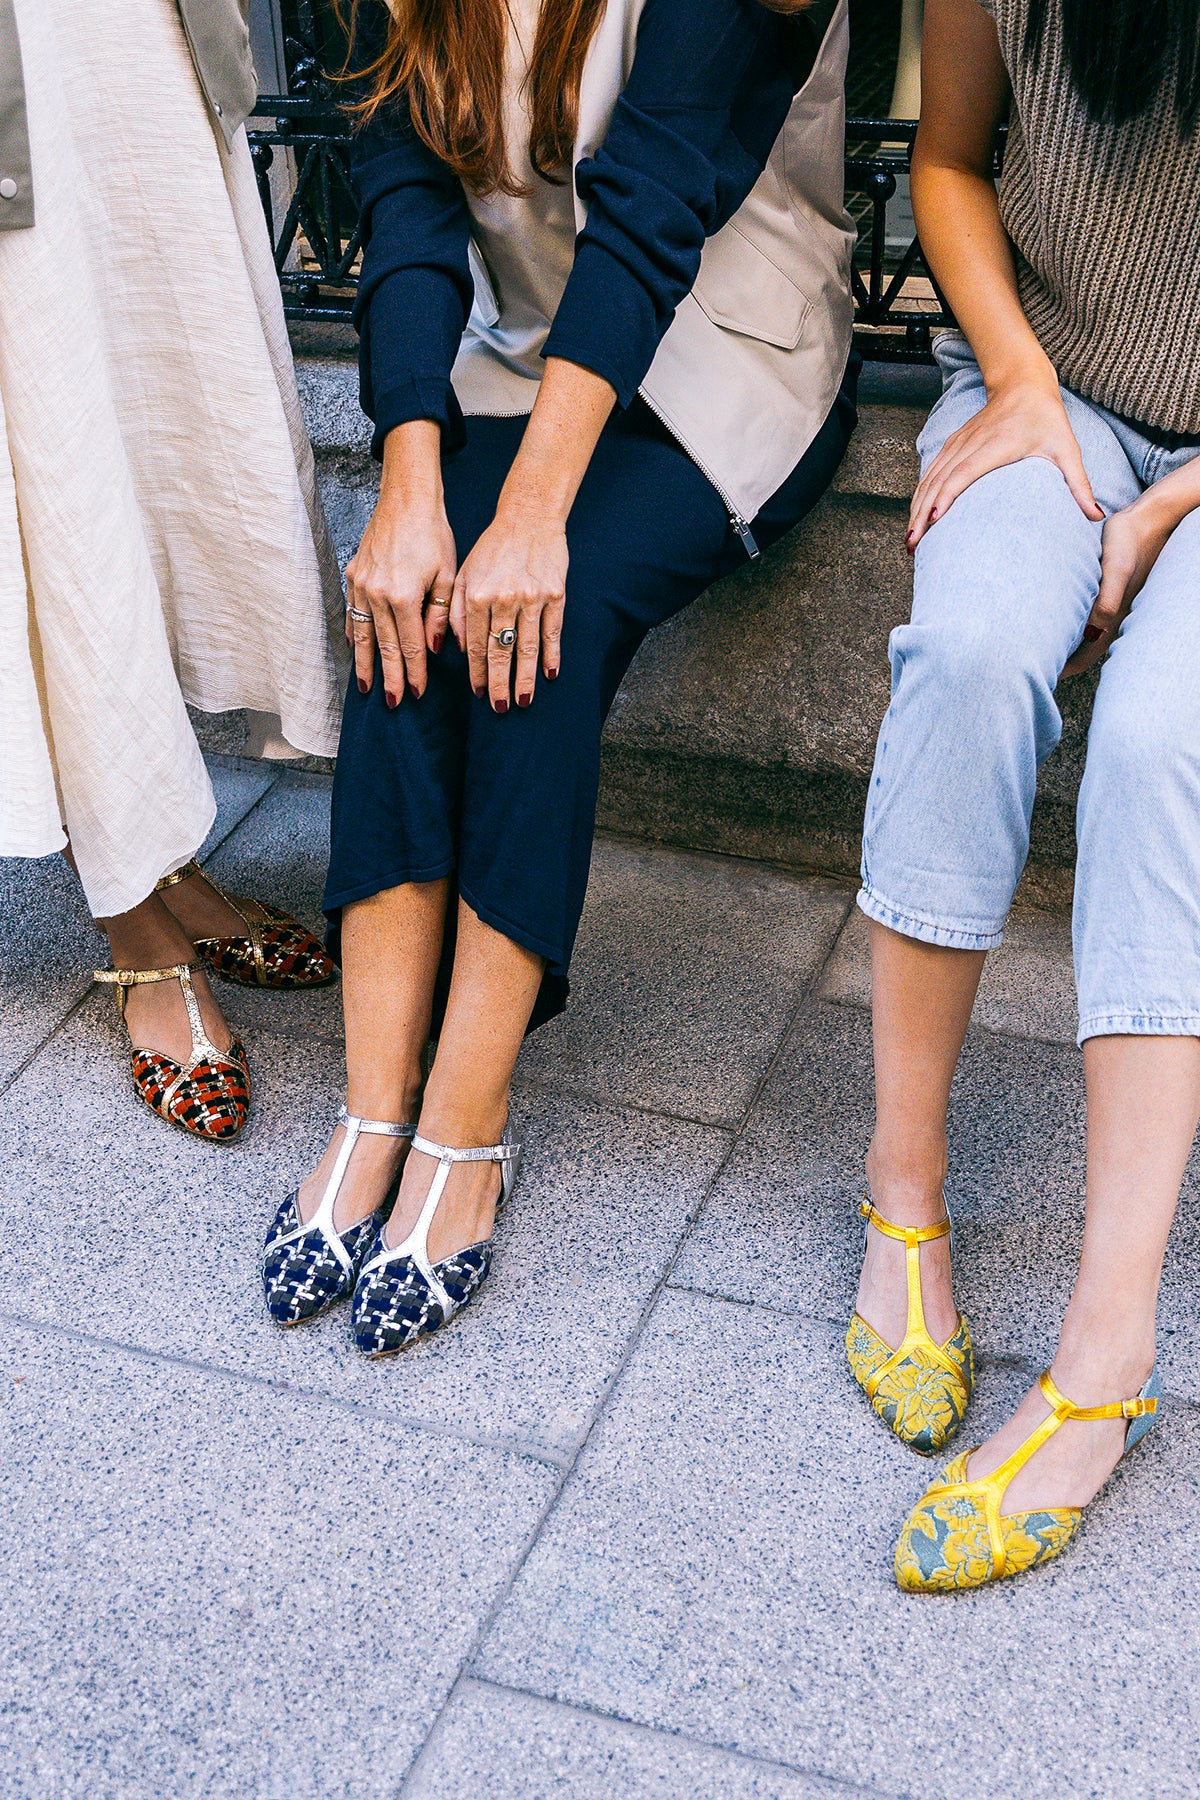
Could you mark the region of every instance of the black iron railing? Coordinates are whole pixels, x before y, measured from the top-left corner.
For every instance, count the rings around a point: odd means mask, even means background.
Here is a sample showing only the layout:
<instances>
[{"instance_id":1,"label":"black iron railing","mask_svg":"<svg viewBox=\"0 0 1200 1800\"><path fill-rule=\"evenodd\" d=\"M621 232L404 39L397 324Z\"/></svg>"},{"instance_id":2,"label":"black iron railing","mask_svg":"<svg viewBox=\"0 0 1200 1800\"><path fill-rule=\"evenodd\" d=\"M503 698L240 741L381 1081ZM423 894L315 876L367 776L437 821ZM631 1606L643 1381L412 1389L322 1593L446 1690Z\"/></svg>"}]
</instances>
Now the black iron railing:
<instances>
[{"instance_id":1,"label":"black iron railing","mask_svg":"<svg viewBox=\"0 0 1200 1800\"><path fill-rule=\"evenodd\" d=\"M327 98L317 77L313 93L261 99L251 124L251 146L289 320L327 321L347 320L353 304L360 245L356 207L349 176L350 126L345 114ZM929 362L932 330L953 321L926 267L904 201L915 123L877 118L848 120L846 170L847 202L860 227L853 274L857 344L867 358L880 361Z\"/></svg>"}]
</instances>

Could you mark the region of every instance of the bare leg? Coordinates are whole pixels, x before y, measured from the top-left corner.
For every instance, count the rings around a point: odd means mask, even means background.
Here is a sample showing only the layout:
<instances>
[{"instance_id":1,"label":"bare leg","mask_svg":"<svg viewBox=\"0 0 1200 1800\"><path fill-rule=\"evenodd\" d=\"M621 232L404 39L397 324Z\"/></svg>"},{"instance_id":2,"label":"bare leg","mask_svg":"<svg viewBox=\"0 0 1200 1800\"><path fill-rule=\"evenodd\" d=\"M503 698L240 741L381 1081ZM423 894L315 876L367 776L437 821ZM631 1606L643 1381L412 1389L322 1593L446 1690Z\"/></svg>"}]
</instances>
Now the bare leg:
<instances>
[{"instance_id":1,"label":"bare leg","mask_svg":"<svg viewBox=\"0 0 1200 1800\"><path fill-rule=\"evenodd\" d=\"M497 1143L507 1121L511 1078L544 971L545 961L487 925L460 899L456 956L446 1016L421 1110L421 1135L455 1147L475 1147ZM490 1236L501 1182L498 1166L490 1163L455 1165L430 1230L429 1251L434 1262ZM429 1188L435 1161L415 1151L406 1166L398 1201L387 1231L388 1244L400 1243L416 1219Z\"/></svg>"},{"instance_id":2,"label":"bare leg","mask_svg":"<svg viewBox=\"0 0 1200 1800\"><path fill-rule=\"evenodd\" d=\"M1092 1037L1083 1048L1088 1101L1087 1210L1081 1265L1050 1373L1061 1392L1083 1407L1136 1396L1154 1364L1157 1295L1166 1243L1200 1113L1200 1041L1188 1037ZM1005 1513L1046 1506L1084 1506L1104 1483L1122 1453L1126 1423L1120 1421L1067 1422L1015 1477L1002 1504ZM1047 1406L1035 1386L1012 1417L971 1459L969 1474L976 1478L994 1470L1047 1414Z\"/></svg>"},{"instance_id":3,"label":"bare leg","mask_svg":"<svg viewBox=\"0 0 1200 1800\"><path fill-rule=\"evenodd\" d=\"M344 908L342 927L342 983L347 1045L347 1109L354 1115L396 1123L414 1121L421 1087L421 1059L429 1037L434 987L442 948L449 884L445 879L429 883L408 883ZM373 1211L383 1200L407 1151L406 1141L366 1134L358 1139L338 1197L334 1223L343 1231ZM301 1220L309 1220L318 1206L344 1134L339 1126L317 1167L300 1188Z\"/></svg>"},{"instance_id":4,"label":"bare leg","mask_svg":"<svg viewBox=\"0 0 1200 1800\"><path fill-rule=\"evenodd\" d=\"M194 962L194 949L190 938L157 894L151 894L142 904L119 916L97 921L108 937L114 968L150 969ZM192 1054L192 1036L181 985L173 982L136 987L127 992L126 1021L132 1044L159 1050L183 1065ZM193 966L192 978L206 1031L217 1050L228 1049L232 1036L201 968Z\"/></svg>"},{"instance_id":5,"label":"bare leg","mask_svg":"<svg viewBox=\"0 0 1200 1800\"><path fill-rule=\"evenodd\" d=\"M193 942L206 937L244 936L246 929L245 921L202 876L194 875L162 891L163 900Z\"/></svg>"},{"instance_id":6,"label":"bare leg","mask_svg":"<svg viewBox=\"0 0 1200 1800\"><path fill-rule=\"evenodd\" d=\"M872 1197L884 1215L897 1224L919 1226L934 1224L944 1216L943 1187L947 1170L947 1117L950 1089L984 965L984 953L929 946L871 921L872 993L876 1094L876 1125L866 1164ZM903 1339L907 1313L904 1245L870 1231L859 1288L857 1311L893 1347ZM941 1343L956 1329L957 1314L952 1295L949 1242L943 1239L923 1246L921 1258L922 1295L929 1331Z\"/></svg>"}]
</instances>

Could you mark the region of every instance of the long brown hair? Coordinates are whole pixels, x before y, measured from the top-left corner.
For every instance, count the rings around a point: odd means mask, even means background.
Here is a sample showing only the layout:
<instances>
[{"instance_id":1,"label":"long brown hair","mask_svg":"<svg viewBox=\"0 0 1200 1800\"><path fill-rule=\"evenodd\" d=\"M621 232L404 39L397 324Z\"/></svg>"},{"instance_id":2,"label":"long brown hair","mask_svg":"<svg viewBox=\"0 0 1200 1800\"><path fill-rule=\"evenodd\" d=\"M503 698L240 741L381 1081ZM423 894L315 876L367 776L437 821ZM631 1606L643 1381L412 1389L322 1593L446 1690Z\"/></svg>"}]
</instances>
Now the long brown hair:
<instances>
[{"instance_id":1,"label":"long brown hair","mask_svg":"<svg viewBox=\"0 0 1200 1800\"><path fill-rule=\"evenodd\" d=\"M363 8L385 6L390 14L382 52L355 73L366 92L353 108L365 123L389 102L407 101L417 135L477 194L519 194L523 187L509 166L504 139L503 99L507 38L506 0L335 0L353 41ZM535 171L549 181L558 179L571 162L577 126L580 83L587 51L607 0L543 0L526 83L531 115L530 160Z\"/></svg>"}]
</instances>

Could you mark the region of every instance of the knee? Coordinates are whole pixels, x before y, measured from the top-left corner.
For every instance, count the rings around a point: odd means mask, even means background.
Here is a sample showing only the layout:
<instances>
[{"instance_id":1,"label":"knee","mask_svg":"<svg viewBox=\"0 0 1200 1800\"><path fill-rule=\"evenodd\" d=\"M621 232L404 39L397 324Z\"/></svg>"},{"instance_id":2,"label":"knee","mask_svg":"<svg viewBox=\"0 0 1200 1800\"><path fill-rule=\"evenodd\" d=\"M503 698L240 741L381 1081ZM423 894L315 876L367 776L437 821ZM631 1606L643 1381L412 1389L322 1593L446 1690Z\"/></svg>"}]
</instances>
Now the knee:
<instances>
[{"instance_id":1,"label":"knee","mask_svg":"<svg viewBox=\"0 0 1200 1800\"><path fill-rule=\"evenodd\" d=\"M1052 702L1055 672L1047 667L1035 644L1023 633L1004 629L1002 611L989 606L967 605L932 623L916 623L897 632L892 640L895 682L916 678L935 693L941 704L970 717L994 717L1015 711L1026 715L1034 704Z\"/></svg>"}]
</instances>

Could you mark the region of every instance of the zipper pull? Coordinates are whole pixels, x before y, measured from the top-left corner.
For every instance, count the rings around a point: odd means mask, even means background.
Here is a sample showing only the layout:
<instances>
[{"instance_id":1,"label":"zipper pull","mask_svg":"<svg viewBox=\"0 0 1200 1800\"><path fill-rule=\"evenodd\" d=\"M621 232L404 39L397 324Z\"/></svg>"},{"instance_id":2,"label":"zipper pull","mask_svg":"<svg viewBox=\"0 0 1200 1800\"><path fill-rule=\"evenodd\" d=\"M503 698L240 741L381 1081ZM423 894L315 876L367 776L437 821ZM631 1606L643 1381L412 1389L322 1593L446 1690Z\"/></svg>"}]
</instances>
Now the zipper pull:
<instances>
[{"instance_id":1,"label":"zipper pull","mask_svg":"<svg viewBox=\"0 0 1200 1800\"><path fill-rule=\"evenodd\" d=\"M736 514L730 514L730 520L732 528L740 540L748 556L752 560L760 559L761 553L748 523L744 518Z\"/></svg>"}]
</instances>

